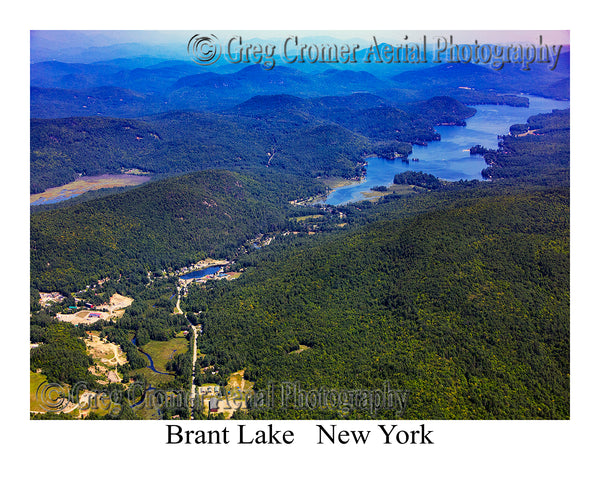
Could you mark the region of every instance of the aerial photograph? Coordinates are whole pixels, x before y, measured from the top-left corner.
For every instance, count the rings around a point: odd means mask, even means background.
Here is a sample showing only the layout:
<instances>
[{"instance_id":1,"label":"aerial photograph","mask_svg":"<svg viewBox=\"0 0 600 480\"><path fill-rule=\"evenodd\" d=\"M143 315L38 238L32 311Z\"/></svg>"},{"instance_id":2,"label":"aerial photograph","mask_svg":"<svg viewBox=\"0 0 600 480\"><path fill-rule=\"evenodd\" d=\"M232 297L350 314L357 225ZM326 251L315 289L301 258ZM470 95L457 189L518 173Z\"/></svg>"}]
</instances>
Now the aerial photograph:
<instances>
[{"instance_id":1,"label":"aerial photograph","mask_svg":"<svg viewBox=\"0 0 600 480\"><path fill-rule=\"evenodd\" d=\"M30 30L29 115L29 332L30 420L97 420L224 420L219 428L235 422L305 420L335 422L359 420L567 420L571 419L570 276L570 30L330 30Z\"/></svg>"}]
</instances>

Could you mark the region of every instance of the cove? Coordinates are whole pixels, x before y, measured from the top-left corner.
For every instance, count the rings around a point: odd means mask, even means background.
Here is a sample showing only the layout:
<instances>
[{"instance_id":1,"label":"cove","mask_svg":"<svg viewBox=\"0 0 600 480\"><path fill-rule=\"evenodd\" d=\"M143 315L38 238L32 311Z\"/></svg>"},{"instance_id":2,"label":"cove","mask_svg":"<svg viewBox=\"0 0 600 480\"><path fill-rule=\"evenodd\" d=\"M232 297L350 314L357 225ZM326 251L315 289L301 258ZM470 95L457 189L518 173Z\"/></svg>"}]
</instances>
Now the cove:
<instances>
[{"instance_id":1,"label":"cove","mask_svg":"<svg viewBox=\"0 0 600 480\"><path fill-rule=\"evenodd\" d=\"M498 135L507 135L511 125L526 123L529 117L542 113L550 113L554 109L566 109L570 107L570 102L532 96L528 95L529 101L529 108L500 105L476 105L477 113L466 121L466 126L439 126L435 128L442 140L431 142L426 146L413 145L413 151L408 160L387 160L379 157L369 158L365 179L362 183L337 188L328 195L325 204L342 205L367 199L361 192L368 192L372 187L380 185L391 186L395 174L409 170L422 171L450 181L481 179L481 171L487 167L481 155L470 155L469 149L476 145L495 149L498 145Z\"/></svg>"}]
</instances>

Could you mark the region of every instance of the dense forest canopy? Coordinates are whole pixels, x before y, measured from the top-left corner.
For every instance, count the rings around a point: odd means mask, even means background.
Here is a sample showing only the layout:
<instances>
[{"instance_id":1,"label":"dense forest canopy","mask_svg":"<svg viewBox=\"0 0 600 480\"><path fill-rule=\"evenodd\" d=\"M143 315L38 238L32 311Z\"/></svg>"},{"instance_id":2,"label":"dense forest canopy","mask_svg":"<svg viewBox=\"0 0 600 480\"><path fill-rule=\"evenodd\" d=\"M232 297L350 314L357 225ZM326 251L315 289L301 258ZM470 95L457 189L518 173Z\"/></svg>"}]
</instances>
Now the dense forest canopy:
<instances>
[{"instance_id":1,"label":"dense forest canopy","mask_svg":"<svg viewBox=\"0 0 600 480\"><path fill-rule=\"evenodd\" d=\"M386 380L411 391L411 402L406 414L411 418L563 418L568 415L569 328L568 265L568 190L558 190L506 196L482 191L480 197L464 200L452 194L438 210L406 219L394 219L394 210L388 210L388 217L342 237L297 251L293 256L262 263L224 292L198 291L190 294L190 310L203 308L204 331L199 348L223 371L232 372L244 367L258 388L298 381L305 389L381 387ZM286 417L307 414L292 410L266 413ZM288 354L300 345L311 347L297 356Z\"/></svg>"},{"instance_id":2,"label":"dense forest canopy","mask_svg":"<svg viewBox=\"0 0 600 480\"><path fill-rule=\"evenodd\" d=\"M482 172L485 178L508 179L514 182L530 182L569 185L570 147L570 110L557 110L549 114L541 114L529 118L527 124L515 126L510 135L503 136L499 148L495 151L488 151L483 154L486 161L490 166Z\"/></svg>"}]
</instances>

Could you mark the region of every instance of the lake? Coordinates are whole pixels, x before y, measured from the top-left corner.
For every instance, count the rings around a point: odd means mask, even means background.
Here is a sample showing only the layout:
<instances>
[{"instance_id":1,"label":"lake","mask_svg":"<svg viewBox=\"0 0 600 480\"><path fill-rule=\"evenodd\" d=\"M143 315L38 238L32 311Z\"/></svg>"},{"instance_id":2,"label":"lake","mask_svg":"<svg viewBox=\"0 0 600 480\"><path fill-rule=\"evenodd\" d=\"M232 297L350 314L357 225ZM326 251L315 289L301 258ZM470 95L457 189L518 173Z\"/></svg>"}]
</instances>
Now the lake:
<instances>
[{"instance_id":1,"label":"lake","mask_svg":"<svg viewBox=\"0 0 600 480\"><path fill-rule=\"evenodd\" d=\"M440 141L431 142L426 146L414 146L408 161L383 159L376 157L368 159L365 180L361 183L338 188L329 194L325 203L333 205L341 205L366 199L361 192L367 192L372 187L380 185L391 186L395 174L409 170L425 172L450 181L481 179L481 171L487 167L481 155L470 155L469 148L478 144L488 148L498 148L498 135L507 135L511 125L525 123L530 116L542 113L549 113L554 109L570 108L570 102L532 96L528 96L530 101L530 108L514 107L502 105L476 105L477 113L466 121L466 126L437 126L436 131L442 136Z\"/></svg>"},{"instance_id":2,"label":"lake","mask_svg":"<svg viewBox=\"0 0 600 480\"><path fill-rule=\"evenodd\" d=\"M204 269L190 272L179 277L184 280L194 279L198 279L211 274L217 273L224 265L217 265L215 266L211 266Z\"/></svg>"}]
</instances>

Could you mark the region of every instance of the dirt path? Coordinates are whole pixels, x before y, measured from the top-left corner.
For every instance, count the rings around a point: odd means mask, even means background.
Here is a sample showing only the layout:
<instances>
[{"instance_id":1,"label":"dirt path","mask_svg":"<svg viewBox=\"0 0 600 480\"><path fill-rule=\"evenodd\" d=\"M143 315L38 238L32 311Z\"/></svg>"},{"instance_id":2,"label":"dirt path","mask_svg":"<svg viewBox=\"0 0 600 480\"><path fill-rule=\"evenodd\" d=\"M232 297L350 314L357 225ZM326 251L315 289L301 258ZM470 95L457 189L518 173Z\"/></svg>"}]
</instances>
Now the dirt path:
<instances>
[{"instance_id":1,"label":"dirt path","mask_svg":"<svg viewBox=\"0 0 600 480\"><path fill-rule=\"evenodd\" d=\"M177 301L174 312L176 314L183 314L183 312L180 307L181 293L181 286L178 285L177 288L177 292L178 298L177 296Z\"/></svg>"}]
</instances>

